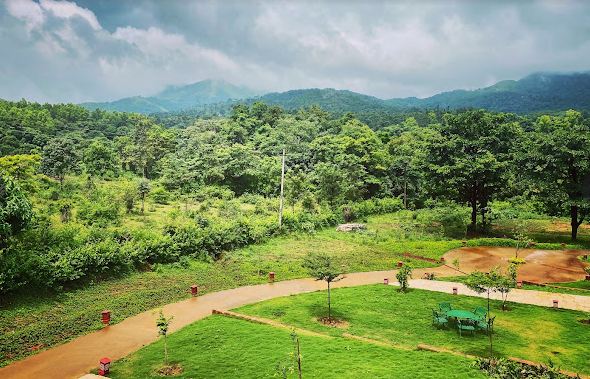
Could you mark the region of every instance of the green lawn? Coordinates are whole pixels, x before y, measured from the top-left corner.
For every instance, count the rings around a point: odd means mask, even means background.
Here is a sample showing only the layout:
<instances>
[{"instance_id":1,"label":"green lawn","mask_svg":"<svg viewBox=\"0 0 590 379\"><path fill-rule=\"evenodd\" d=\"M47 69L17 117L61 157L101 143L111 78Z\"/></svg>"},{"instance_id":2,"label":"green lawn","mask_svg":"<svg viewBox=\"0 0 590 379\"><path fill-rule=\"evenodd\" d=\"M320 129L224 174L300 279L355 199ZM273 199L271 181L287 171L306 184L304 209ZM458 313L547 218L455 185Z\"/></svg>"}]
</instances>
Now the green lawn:
<instances>
[{"instance_id":1,"label":"green lawn","mask_svg":"<svg viewBox=\"0 0 590 379\"><path fill-rule=\"evenodd\" d=\"M221 316L210 316L171 335L168 339L171 361L182 365L184 371L180 378L267 378L278 377L276 369L277 363L286 359L292 350L290 331ZM378 346L348 339L300 335L303 377L328 379L355 378L484 378L482 374L472 367L470 360L448 354L441 354L419 351L409 351ZM163 354L163 341L159 341L113 364L110 377L125 379L159 377L155 372L162 364ZM295 378L296 374L291 374L289 378Z\"/></svg>"},{"instance_id":2,"label":"green lawn","mask_svg":"<svg viewBox=\"0 0 590 379\"><path fill-rule=\"evenodd\" d=\"M444 301L450 301L455 308L472 310L477 306L486 306L485 299L418 290L412 290L408 293L401 293L393 286L374 285L333 290L333 313L350 324L346 332L356 335L414 348L420 343L444 347L469 354L484 356L488 354L488 340L485 334L460 336L453 330L437 330L431 326L431 310ZM496 316L494 339L494 353L500 356L512 356L545 363L552 361L564 369L590 374L590 364L588 360L590 353L590 326L579 322L585 315L579 312L560 310L520 304L510 304L511 311L502 312L499 308L499 302L493 302L492 313ZM327 311L325 291L280 298L240 308L236 311L278 320L286 324L338 336L344 330L327 327L317 322L316 318L325 315Z\"/></svg>"},{"instance_id":3,"label":"green lawn","mask_svg":"<svg viewBox=\"0 0 590 379\"><path fill-rule=\"evenodd\" d=\"M461 246L461 240L446 238L439 229L415 224L410 228L406 225L413 223L412 212L405 211L392 214L370 217L367 222L368 230L363 233L340 233L330 228L311 234L300 233L272 239L262 244L249 246L227 253L218 262L206 262L191 260L188 268L177 265L155 265L151 271L135 272L120 278L87 285L81 288L54 293L22 293L1 299L0 312L0 366L81 335L101 328L100 311L110 309L115 323L141 312L188 297L189 285L198 284L202 293L266 282L268 271L274 271L278 280L298 278L308 276L301 266L302 258L309 252L323 252L332 256L338 265L344 266L346 271L353 272L391 269L400 260L417 267L429 267L435 265L427 261L404 257L405 252L429 258L438 259L447 251ZM482 238L469 240L469 245L505 245L513 242L505 239ZM559 244L551 244L545 248L560 248Z\"/></svg>"}]
</instances>

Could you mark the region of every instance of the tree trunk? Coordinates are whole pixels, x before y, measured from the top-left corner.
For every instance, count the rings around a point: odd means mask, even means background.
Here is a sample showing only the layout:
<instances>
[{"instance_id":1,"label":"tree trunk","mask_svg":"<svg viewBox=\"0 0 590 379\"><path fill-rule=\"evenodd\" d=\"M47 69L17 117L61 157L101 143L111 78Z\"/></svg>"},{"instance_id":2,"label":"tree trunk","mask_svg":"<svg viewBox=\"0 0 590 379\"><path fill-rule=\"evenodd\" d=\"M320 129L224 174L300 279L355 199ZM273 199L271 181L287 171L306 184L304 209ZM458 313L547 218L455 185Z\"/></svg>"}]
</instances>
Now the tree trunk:
<instances>
[{"instance_id":1,"label":"tree trunk","mask_svg":"<svg viewBox=\"0 0 590 379\"><path fill-rule=\"evenodd\" d=\"M577 239L577 234L578 228L581 222L578 222L578 206L576 205L571 205L570 209L571 221L571 239L574 241L578 240Z\"/></svg>"},{"instance_id":2,"label":"tree trunk","mask_svg":"<svg viewBox=\"0 0 590 379\"><path fill-rule=\"evenodd\" d=\"M328 320L331 320L331 305L330 288L330 283L328 280Z\"/></svg>"},{"instance_id":3,"label":"tree trunk","mask_svg":"<svg viewBox=\"0 0 590 379\"><path fill-rule=\"evenodd\" d=\"M470 201L470 202L472 210L471 215L471 222L470 229L474 232L476 231L477 215L477 201L475 200Z\"/></svg>"},{"instance_id":4,"label":"tree trunk","mask_svg":"<svg viewBox=\"0 0 590 379\"><path fill-rule=\"evenodd\" d=\"M141 213L144 214L144 206L145 198L146 197L142 196L142 202Z\"/></svg>"},{"instance_id":5,"label":"tree trunk","mask_svg":"<svg viewBox=\"0 0 590 379\"><path fill-rule=\"evenodd\" d=\"M407 209L407 180L404 180L404 209Z\"/></svg>"}]
</instances>

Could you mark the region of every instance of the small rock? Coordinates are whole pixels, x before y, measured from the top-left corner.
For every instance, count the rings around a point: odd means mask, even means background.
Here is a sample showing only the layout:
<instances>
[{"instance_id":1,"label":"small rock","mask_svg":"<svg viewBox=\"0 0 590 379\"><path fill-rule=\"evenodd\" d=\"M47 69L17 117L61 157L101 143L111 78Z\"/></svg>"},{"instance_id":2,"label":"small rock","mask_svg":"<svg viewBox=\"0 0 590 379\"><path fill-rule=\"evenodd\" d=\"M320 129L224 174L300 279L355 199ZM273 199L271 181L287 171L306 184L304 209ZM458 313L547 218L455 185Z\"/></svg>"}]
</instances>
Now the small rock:
<instances>
[{"instance_id":1,"label":"small rock","mask_svg":"<svg viewBox=\"0 0 590 379\"><path fill-rule=\"evenodd\" d=\"M358 223L349 223L345 224L340 224L336 229L337 231L344 232L354 232L361 231L366 229L366 225Z\"/></svg>"}]
</instances>

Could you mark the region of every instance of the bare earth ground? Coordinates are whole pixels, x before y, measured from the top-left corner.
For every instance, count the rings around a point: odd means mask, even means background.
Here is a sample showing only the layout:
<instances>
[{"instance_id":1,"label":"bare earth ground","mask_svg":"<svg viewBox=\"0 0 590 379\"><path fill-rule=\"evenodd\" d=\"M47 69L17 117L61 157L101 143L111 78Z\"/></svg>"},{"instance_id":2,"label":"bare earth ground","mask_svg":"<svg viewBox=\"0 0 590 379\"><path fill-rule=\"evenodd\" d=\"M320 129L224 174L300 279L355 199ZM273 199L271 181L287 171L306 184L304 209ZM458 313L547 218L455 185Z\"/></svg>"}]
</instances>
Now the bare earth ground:
<instances>
[{"instance_id":1,"label":"bare earth ground","mask_svg":"<svg viewBox=\"0 0 590 379\"><path fill-rule=\"evenodd\" d=\"M527 263L520 266L519 271L519 280L529 281L539 283L549 283L568 282L581 280L585 278L584 265L577 257L590 252L582 250L554 250L520 249L518 258L524 258ZM443 256L448 265L456 259L459 261L459 270L467 272L476 270L487 271L496 266L504 268L508 266L510 258L515 256L516 249L505 247L465 247L449 251Z\"/></svg>"}]
</instances>

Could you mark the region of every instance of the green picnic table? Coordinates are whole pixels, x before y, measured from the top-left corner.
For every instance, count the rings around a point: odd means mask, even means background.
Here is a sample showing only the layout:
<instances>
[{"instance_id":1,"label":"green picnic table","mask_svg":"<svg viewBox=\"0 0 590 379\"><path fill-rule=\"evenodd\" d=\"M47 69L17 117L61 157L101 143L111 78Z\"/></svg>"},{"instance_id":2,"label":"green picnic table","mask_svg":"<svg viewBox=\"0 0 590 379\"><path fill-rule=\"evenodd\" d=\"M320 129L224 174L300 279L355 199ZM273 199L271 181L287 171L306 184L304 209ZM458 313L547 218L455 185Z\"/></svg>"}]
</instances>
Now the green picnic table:
<instances>
[{"instance_id":1,"label":"green picnic table","mask_svg":"<svg viewBox=\"0 0 590 379\"><path fill-rule=\"evenodd\" d=\"M457 310L451 310L446 313L447 317L451 318L462 319L474 320L476 321L480 319L476 314L470 311L465 310L461 310L455 309Z\"/></svg>"}]
</instances>

